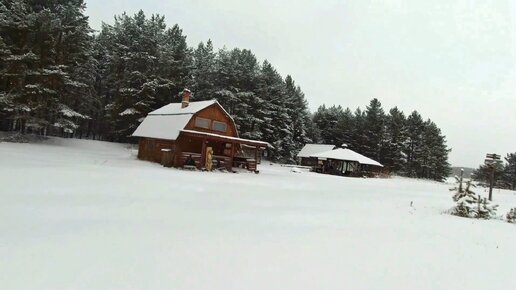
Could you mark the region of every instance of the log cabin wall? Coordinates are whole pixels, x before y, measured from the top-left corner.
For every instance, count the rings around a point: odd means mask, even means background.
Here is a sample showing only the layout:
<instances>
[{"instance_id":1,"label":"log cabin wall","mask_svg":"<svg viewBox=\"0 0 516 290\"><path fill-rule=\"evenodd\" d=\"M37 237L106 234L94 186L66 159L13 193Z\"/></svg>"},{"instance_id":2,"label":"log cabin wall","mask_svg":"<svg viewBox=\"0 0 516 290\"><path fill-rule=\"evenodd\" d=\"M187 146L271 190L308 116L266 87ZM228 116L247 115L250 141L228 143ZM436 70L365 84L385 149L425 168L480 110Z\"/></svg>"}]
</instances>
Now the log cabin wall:
<instances>
[{"instance_id":1,"label":"log cabin wall","mask_svg":"<svg viewBox=\"0 0 516 290\"><path fill-rule=\"evenodd\" d=\"M161 149L170 149L175 150L176 142L172 140L168 140L149 138L140 138L139 142L138 159L156 162L161 162L162 154Z\"/></svg>"},{"instance_id":2,"label":"log cabin wall","mask_svg":"<svg viewBox=\"0 0 516 290\"><path fill-rule=\"evenodd\" d=\"M214 104L194 114L192 118L188 123L184 129L217 134L222 135L233 137L238 137L237 129L235 124L231 117L227 115L221 107L217 104ZM209 124L209 128L204 128L196 126L196 117L204 118L205 119L210 120ZM214 121L221 122L226 124L227 128L226 132L218 131L213 129Z\"/></svg>"}]
</instances>

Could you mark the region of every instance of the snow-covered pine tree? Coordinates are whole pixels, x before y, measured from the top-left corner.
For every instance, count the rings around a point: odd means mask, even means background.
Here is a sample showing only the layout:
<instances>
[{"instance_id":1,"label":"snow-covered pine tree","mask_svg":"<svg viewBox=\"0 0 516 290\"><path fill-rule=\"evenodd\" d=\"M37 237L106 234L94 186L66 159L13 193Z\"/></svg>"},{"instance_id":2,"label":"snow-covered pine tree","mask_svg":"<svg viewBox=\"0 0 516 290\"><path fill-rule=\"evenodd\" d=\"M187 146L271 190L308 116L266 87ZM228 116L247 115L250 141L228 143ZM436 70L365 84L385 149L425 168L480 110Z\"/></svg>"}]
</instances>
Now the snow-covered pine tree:
<instances>
[{"instance_id":1,"label":"snow-covered pine tree","mask_svg":"<svg viewBox=\"0 0 516 290\"><path fill-rule=\"evenodd\" d=\"M263 64L260 72L258 93L261 99L264 100L262 113L264 122L261 127L264 140L270 143L275 147L270 150L272 159L284 162L294 162L294 156L296 152L292 136L292 123L287 112L290 105L286 93L286 87L282 78L271 64L266 59Z\"/></svg>"},{"instance_id":2,"label":"snow-covered pine tree","mask_svg":"<svg viewBox=\"0 0 516 290\"><path fill-rule=\"evenodd\" d=\"M413 111L407 119L406 123L407 137L404 147L403 152L406 156L407 160L404 170L409 177L417 177L420 171L421 165L421 153L423 142L422 138L423 138L424 123L421 116L417 111Z\"/></svg>"},{"instance_id":3,"label":"snow-covered pine tree","mask_svg":"<svg viewBox=\"0 0 516 290\"><path fill-rule=\"evenodd\" d=\"M186 36L182 35L182 30L176 25L169 29L166 28L163 16L157 15L146 17L142 10L132 16L124 14L115 17L115 25L103 25L102 30L97 38L97 48L105 52L105 54L96 54L101 65L96 87L97 93L105 106L105 133L110 140L123 141L131 134L138 125L140 120L149 112L168 103L180 100L177 94L190 82L191 52L186 43Z\"/></svg>"},{"instance_id":4,"label":"snow-covered pine tree","mask_svg":"<svg viewBox=\"0 0 516 290\"><path fill-rule=\"evenodd\" d=\"M286 92L288 100L287 101L291 104L287 113L292 122L292 132L293 150L297 152L307 143L311 142L311 140L308 136L306 131L307 123L310 119L309 116L308 105L303 93L298 85L297 87L294 81L289 74L285 79Z\"/></svg>"},{"instance_id":5,"label":"snow-covered pine tree","mask_svg":"<svg viewBox=\"0 0 516 290\"><path fill-rule=\"evenodd\" d=\"M507 222L512 223L516 223L516 208L512 208L506 215L506 218Z\"/></svg>"},{"instance_id":6,"label":"snow-covered pine tree","mask_svg":"<svg viewBox=\"0 0 516 290\"><path fill-rule=\"evenodd\" d=\"M351 134L353 130L353 126L354 118L353 114L349 108L347 108L341 113L343 114L339 114L339 119L337 125L338 131L339 129L339 135L338 133L339 139L337 145L340 145L339 146L344 144L348 145L352 143Z\"/></svg>"},{"instance_id":7,"label":"snow-covered pine tree","mask_svg":"<svg viewBox=\"0 0 516 290\"><path fill-rule=\"evenodd\" d=\"M193 82L189 85L195 93L197 101L198 100L212 99L215 88L216 54L214 53L212 41L208 40L205 45L202 41L193 52L192 81Z\"/></svg>"},{"instance_id":8,"label":"snow-covered pine tree","mask_svg":"<svg viewBox=\"0 0 516 290\"><path fill-rule=\"evenodd\" d=\"M471 187L475 187L470 179L464 182L456 176L457 184L455 188L449 189L455 192L452 198L457 203L455 207L451 210L451 214L463 217L489 219L495 216L498 205L493 205L487 198L483 198L479 195L477 195L472 191Z\"/></svg>"},{"instance_id":9,"label":"snow-covered pine tree","mask_svg":"<svg viewBox=\"0 0 516 290\"><path fill-rule=\"evenodd\" d=\"M256 58L252 52L247 50L234 49L228 52L225 48L220 50L216 56L215 63L216 64L213 82L213 86L210 90L214 91L213 95L234 118L241 136L245 138L263 140L261 128L263 123L263 113L264 101L257 95L258 89L259 64Z\"/></svg>"},{"instance_id":10,"label":"snow-covered pine tree","mask_svg":"<svg viewBox=\"0 0 516 290\"><path fill-rule=\"evenodd\" d=\"M420 160L419 164L421 165L420 170L418 173L418 177L419 177L441 181L446 177L447 177L450 171L450 166L447 160L449 150L446 146L445 138L443 137L439 128L431 120L427 120L424 124L424 132L423 130Z\"/></svg>"},{"instance_id":11,"label":"snow-covered pine tree","mask_svg":"<svg viewBox=\"0 0 516 290\"><path fill-rule=\"evenodd\" d=\"M376 160L380 160L381 147L383 143L385 131L384 125L385 121L385 114L378 99L374 98L370 102L365 111L364 126L364 133L365 137L363 146L363 150L362 154Z\"/></svg>"},{"instance_id":12,"label":"snow-covered pine tree","mask_svg":"<svg viewBox=\"0 0 516 290\"><path fill-rule=\"evenodd\" d=\"M505 184L507 184L507 187L513 190L516 190L516 153L510 153L505 157L506 165L505 163L502 179L503 179Z\"/></svg>"},{"instance_id":13,"label":"snow-covered pine tree","mask_svg":"<svg viewBox=\"0 0 516 290\"><path fill-rule=\"evenodd\" d=\"M472 179L481 183L485 185L488 185L490 180L491 169L487 166L483 164L473 171L472 175ZM499 184L503 182L503 171L504 169L503 164L499 163L494 163L495 168L494 177L494 185Z\"/></svg>"},{"instance_id":14,"label":"snow-covered pine tree","mask_svg":"<svg viewBox=\"0 0 516 290\"><path fill-rule=\"evenodd\" d=\"M406 118L403 112L396 107L391 109L386 117L385 130L385 134L380 162L385 166L393 173L403 174L402 168L403 169L406 161L405 156L402 151L407 137L406 126Z\"/></svg>"},{"instance_id":15,"label":"snow-covered pine tree","mask_svg":"<svg viewBox=\"0 0 516 290\"><path fill-rule=\"evenodd\" d=\"M340 145L342 144L344 139L345 133L343 130L347 124L344 124L344 112L341 106L336 106L334 105L328 108L324 105L321 105L315 113L313 119L314 124L316 125L320 132L321 141L325 144Z\"/></svg>"},{"instance_id":16,"label":"snow-covered pine tree","mask_svg":"<svg viewBox=\"0 0 516 290\"><path fill-rule=\"evenodd\" d=\"M88 84L84 83L83 76L76 74L78 68L89 61L88 55L91 41L87 17L83 14L85 7L83 0L70 1L60 0L43 2L39 1L7 0L1 2L0 11L0 33L5 50L9 52L4 59L3 68L5 72L1 74L5 99L8 103L8 114L7 118L11 120L11 129L16 129L24 132L28 130L35 133L45 134L48 129L55 128L72 131L78 128L80 124L76 119L85 119L84 115L76 111L75 104L83 104L82 99L86 99L91 91L87 89Z\"/></svg>"},{"instance_id":17,"label":"snow-covered pine tree","mask_svg":"<svg viewBox=\"0 0 516 290\"><path fill-rule=\"evenodd\" d=\"M351 132L351 137L350 148L358 153L363 152L366 150L367 137L365 131L366 131L365 114L360 108L357 108L354 113L353 128Z\"/></svg>"}]
</instances>

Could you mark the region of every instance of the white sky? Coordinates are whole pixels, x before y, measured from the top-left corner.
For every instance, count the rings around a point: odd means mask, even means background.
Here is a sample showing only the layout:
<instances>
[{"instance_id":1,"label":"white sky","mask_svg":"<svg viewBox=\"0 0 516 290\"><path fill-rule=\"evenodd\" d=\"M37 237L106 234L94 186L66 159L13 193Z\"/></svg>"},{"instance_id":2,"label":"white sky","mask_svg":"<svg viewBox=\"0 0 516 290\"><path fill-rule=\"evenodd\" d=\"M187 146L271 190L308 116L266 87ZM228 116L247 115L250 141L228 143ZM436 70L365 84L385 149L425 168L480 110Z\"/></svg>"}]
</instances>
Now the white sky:
<instances>
[{"instance_id":1,"label":"white sky","mask_svg":"<svg viewBox=\"0 0 516 290\"><path fill-rule=\"evenodd\" d=\"M169 25L178 24L187 36L191 46L211 38L217 48L224 46L251 49L260 60L268 59L283 76L290 74L305 93L312 111L322 104L337 104L354 109L358 106L364 108L374 96L381 101L386 111L396 105L408 114L416 109L426 118L432 119L443 131L451 148L450 161L453 165L476 167L483 161L485 153L492 152L504 155L516 151L516 6L509 0L365 0L283 1L193 0L187 1L165 0L128 1L116 0L86 0L91 27L98 29L102 21L112 23L113 15L125 12L132 14L141 9L147 14L158 13L164 15Z\"/></svg>"}]
</instances>

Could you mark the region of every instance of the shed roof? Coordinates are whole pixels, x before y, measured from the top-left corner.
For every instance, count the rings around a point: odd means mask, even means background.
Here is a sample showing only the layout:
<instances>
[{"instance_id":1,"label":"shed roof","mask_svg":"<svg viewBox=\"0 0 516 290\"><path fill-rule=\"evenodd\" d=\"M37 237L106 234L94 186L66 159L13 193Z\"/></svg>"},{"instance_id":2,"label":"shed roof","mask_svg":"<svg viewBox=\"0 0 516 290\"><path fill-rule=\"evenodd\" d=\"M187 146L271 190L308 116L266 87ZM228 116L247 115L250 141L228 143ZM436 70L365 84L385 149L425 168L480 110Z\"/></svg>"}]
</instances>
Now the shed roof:
<instances>
[{"instance_id":1,"label":"shed roof","mask_svg":"<svg viewBox=\"0 0 516 290\"><path fill-rule=\"evenodd\" d=\"M331 150L335 148L335 146L334 145L320 144L306 144L297 155L297 157L311 157L311 155Z\"/></svg>"},{"instance_id":2,"label":"shed roof","mask_svg":"<svg viewBox=\"0 0 516 290\"><path fill-rule=\"evenodd\" d=\"M383 167L383 165L376 161L360 154L350 149L345 149L340 148L328 151L314 154L309 157L312 157L341 160L348 161L355 161L361 164L377 166Z\"/></svg>"}]
</instances>

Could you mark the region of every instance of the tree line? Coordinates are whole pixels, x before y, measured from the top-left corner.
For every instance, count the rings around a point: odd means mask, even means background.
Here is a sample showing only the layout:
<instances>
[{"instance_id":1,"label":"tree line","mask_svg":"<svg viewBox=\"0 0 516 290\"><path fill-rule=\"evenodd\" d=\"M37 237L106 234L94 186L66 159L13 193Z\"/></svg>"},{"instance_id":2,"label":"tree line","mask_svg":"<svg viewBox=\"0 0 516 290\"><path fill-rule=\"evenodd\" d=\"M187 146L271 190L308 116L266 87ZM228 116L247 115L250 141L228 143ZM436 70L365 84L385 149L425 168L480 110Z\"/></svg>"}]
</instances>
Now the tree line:
<instances>
[{"instance_id":1,"label":"tree line","mask_svg":"<svg viewBox=\"0 0 516 290\"><path fill-rule=\"evenodd\" d=\"M147 113L171 102L180 102L180 92L187 87L194 92L192 101L217 99L234 118L242 137L267 141L275 147L269 152L271 159L284 162L294 162L298 150L308 142L335 144L347 143L358 152L382 162L392 171L410 176L440 179L448 169L445 139L433 121L422 121L420 114L414 113L407 118L396 108L385 115L378 100L373 100L363 113L360 109L352 113L339 107L322 107L314 114L310 114L304 93L290 76L282 77L270 62L258 60L251 50L236 48L215 50L210 39L194 47L188 47L186 36L178 25L167 27L163 15L146 16L142 10L134 15L123 14L115 16L113 25L103 23L100 31L95 32L90 28L83 0L3 0L0 5L0 129L48 135L63 135L120 142L131 142L130 135Z\"/></svg>"},{"instance_id":2,"label":"tree line","mask_svg":"<svg viewBox=\"0 0 516 290\"><path fill-rule=\"evenodd\" d=\"M510 153L506 155L503 162L494 164L494 185L498 188L516 190L516 152L514 153ZM489 184L491 175L491 169L485 165L481 165L473 172L472 177L474 180L479 181L487 185Z\"/></svg>"},{"instance_id":3,"label":"tree line","mask_svg":"<svg viewBox=\"0 0 516 290\"><path fill-rule=\"evenodd\" d=\"M353 112L348 108L344 109L340 106L320 106L313 116L315 137L320 143L340 145L345 144L351 149L380 162L391 172L410 177L442 180L447 177L451 169L448 160L449 149L446 144L446 139L436 124L429 119L424 121L421 115L416 111L407 116L396 107L390 109L388 113L384 111L379 100L375 98L371 100L369 105L363 110L359 107Z\"/></svg>"},{"instance_id":4,"label":"tree line","mask_svg":"<svg viewBox=\"0 0 516 290\"><path fill-rule=\"evenodd\" d=\"M187 45L186 36L178 25L167 27L163 16L155 15L148 17L141 11L131 16L124 13L115 17L113 25L103 24L99 33L93 33L84 14L85 5L83 0L54 0L50 1L8 0L0 3L0 115L2 129L53 135L71 134L80 137L122 142L131 141L130 136L146 113L169 103L181 101L178 93L189 87L194 93L192 102L216 98L235 119L242 137L268 141L275 147L270 152L273 159L290 162L295 158L295 149L310 141L306 129L311 121L304 93L289 75L283 78L267 60L260 63L250 49L224 49L215 51L211 41L202 42L194 49Z\"/></svg>"}]
</instances>

